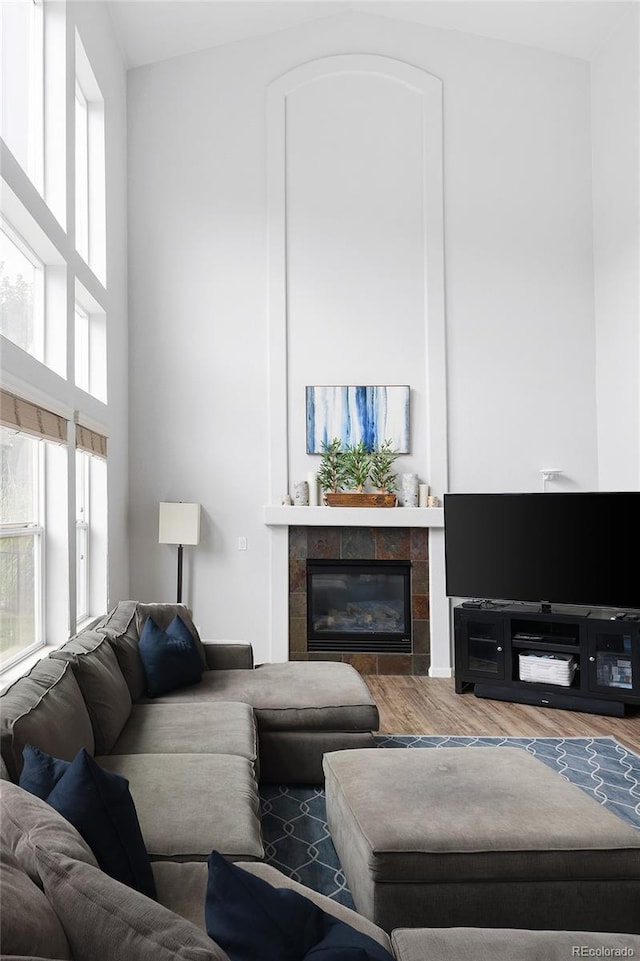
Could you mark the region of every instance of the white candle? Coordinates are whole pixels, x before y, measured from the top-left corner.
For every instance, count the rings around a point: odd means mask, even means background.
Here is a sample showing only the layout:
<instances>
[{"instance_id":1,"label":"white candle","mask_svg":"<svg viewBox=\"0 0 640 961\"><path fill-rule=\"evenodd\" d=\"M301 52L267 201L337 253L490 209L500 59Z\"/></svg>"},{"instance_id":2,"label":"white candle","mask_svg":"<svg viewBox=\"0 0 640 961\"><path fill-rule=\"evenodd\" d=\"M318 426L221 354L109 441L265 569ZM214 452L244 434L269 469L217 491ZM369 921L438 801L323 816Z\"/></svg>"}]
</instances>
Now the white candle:
<instances>
[{"instance_id":1,"label":"white candle","mask_svg":"<svg viewBox=\"0 0 640 961\"><path fill-rule=\"evenodd\" d=\"M319 497L317 476L315 472L309 472L307 476L309 491L309 506L318 506L319 502Z\"/></svg>"},{"instance_id":2,"label":"white candle","mask_svg":"<svg viewBox=\"0 0 640 961\"><path fill-rule=\"evenodd\" d=\"M427 506L429 494L429 485L425 484L419 484L419 497L418 506L422 508L426 508Z\"/></svg>"}]
</instances>

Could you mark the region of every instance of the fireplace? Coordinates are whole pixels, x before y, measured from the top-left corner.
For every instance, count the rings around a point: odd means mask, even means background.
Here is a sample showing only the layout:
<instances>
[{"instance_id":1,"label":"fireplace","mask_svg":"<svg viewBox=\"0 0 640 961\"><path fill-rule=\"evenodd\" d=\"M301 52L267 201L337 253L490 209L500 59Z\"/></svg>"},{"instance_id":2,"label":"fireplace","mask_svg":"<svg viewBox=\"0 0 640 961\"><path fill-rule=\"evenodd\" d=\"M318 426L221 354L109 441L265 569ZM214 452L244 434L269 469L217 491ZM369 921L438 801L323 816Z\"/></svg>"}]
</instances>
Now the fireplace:
<instances>
[{"instance_id":1,"label":"fireplace","mask_svg":"<svg viewBox=\"0 0 640 961\"><path fill-rule=\"evenodd\" d=\"M410 580L411 566L409 562L398 560L308 559L307 564L307 650L312 651L358 651L411 653L411 595Z\"/></svg>"},{"instance_id":2,"label":"fireplace","mask_svg":"<svg viewBox=\"0 0 640 961\"><path fill-rule=\"evenodd\" d=\"M289 659L294 660L332 660L350 663L363 674L405 674L424 675L428 673L430 660L428 529L419 528L327 526L319 527L289 525ZM388 631L410 642L395 648L385 643L383 650L377 642L373 648L370 641L390 641L371 632L367 634L367 644L357 630L351 630L351 638L329 638L323 630L315 639L309 634L307 594L308 590L308 564L323 561L320 566L327 574L331 568L323 562L340 563L354 560L361 565L373 564L376 575L377 562L384 562L388 570L397 575L399 560L408 571L409 615L403 605L405 632ZM349 564L337 573L341 578L353 565ZM334 509L338 519L340 510Z\"/></svg>"}]
</instances>

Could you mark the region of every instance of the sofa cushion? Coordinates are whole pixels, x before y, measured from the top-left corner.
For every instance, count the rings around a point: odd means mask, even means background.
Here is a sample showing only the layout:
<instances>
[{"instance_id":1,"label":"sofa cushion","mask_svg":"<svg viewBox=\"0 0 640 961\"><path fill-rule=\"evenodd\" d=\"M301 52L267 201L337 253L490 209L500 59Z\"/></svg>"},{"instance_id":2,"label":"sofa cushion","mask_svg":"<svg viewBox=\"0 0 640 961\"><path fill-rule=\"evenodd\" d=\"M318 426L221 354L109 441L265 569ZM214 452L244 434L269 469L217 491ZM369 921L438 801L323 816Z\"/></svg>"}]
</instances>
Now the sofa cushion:
<instances>
[{"instance_id":1,"label":"sofa cushion","mask_svg":"<svg viewBox=\"0 0 640 961\"><path fill-rule=\"evenodd\" d=\"M351 665L331 662L289 662L280 664L264 664L255 669L255 689L252 704L256 713L259 729L272 730L310 729L319 730L377 730L379 723L378 711L374 700L361 676Z\"/></svg>"},{"instance_id":2,"label":"sofa cushion","mask_svg":"<svg viewBox=\"0 0 640 961\"><path fill-rule=\"evenodd\" d=\"M379 723L378 711L374 700L361 676L351 665L331 662L287 662L261 665L254 670L229 670L204 673L201 684L197 688L186 691L174 691L162 696L163 703L212 700L241 701L251 704L255 711L259 730L290 730L367 731L377 730Z\"/></svg>"},{"instance_id":3,"label":"sofa cushion","mask_svg":"<svg viewBox=\"0 0 640 961\"><path fill-rule=\"evenodd\" d=\"M139 652L139 635L136 622L136 611L137 601L121 601L107 616L103 624L97 627L98 632L106 636L113 648L119 665L129 689L132 701L135 702L145 695L145 679L143 667Z\"/></svg>"},{"instance_id":4,"label":"sofa cushion","mask_svg":"<svg viewBox=\"0 0 640 961\"><path fill-rule=\"evenodd\" d=\"M187 687L199 683L202 677L202 666L199 653L192 635L178 614L164 630L158 626L151 615L146 619L140 639L139 648L145 674L147 696L153 698L176 689Z\"/></svg>"},{"instance_id":5,"label":"sofa cushion","mask_svg":"<svg viewBox=\"0 0 640 961\"><path fill-rule=\"evenodd\" d=\"M259 810L259 795L252 764L246 758L227 755L187 754L147 754L113 755L95 758L105 769L122 775L128 780L146 847L152 861L157 859L205 861L214 847L234 859L254 860L264 858Z\"/></svg>"},{"instance_id":6,"label":"sofa cushion","mask_svg":"<svg viewBox=\"0 0 640 961\"><path fill-rule=\"evenodd\" d=\"M46 799L47 803L74 825L91 848L102 870L114 878L151 897L155 897L155 885L135 808L125 777L102 769L83 748L56 781Z\"/></svg>"},{"instance_id":7,"label":"sofa cushion","mask_svg":"<svg viewBox=\"0 0 640 961\"><path fill-rule=\"evenodd\" d=\"M72 959L72 953L61 923L46 896L21 867L13 856L2 849L0 857L0 942L3 958L8 954L60 959Z\"/></svg>"},{"instance_id":8,"label":"sofa cushion","mask_svg":"<svg viewBox=\"0 0 640 961\"><path fill-rule=\"evenodd\" d=\"M443 961L549 961L566 961L572 957L640 957L640 935L569 931L537 931L518 929L449 928L399 928L393 932L391 938L397 961L424 961L431 958Z\"/></svg>"},{"instance_id":9,"label":"sofa cushion","mask_svg":"<svg viewBox=\"0 0 640 961\"><path fill-rule=\"evenodd\" d=\"M15 681L0 697L0 740L2 755L12 780L17 782L22 768L22 752L25 744L31 744L56 757L71 761L82 747L93 754L95 745L92 725L86 705L70 664L66 661L45 657L36 664L28 674Z\"/></svg>"},{"instance_id":10,"label":"sofa cushion","mask_svg":"<svg viewBox=\"0 0 640 961\"><path fill-rule=\"evenodd\" d=\"M95 631L86 631L69 640L65 645L51 654L52 658L66 660L70 662L86 703L93 729L95 742L95 752L100 754L109 753L127 721L131 711L132 701L128 686L120 668L114 651L106 636Z\"/></svg>"},{"instance_id":11,"label":"sofa cushion","mask_svg":"<svg viewBox=\"0 0 640 961\"><path fill-rule=\"evenodd\" d=\"M232 754L244 757L256 764L258 748L255 721L252 709L247 703L216 701L209 703L195 703L175 704L155 703L135 704L128 722L113 749L113 754L179 754L183 753Z\"/></svg>"},{"instance_id":12,"label":"sofa cushion","mask_svg":"<svg viewBox=\"0 0 640 961\"><path fill-rule=\"evenodd\" d=\"M152 867L157 894L157 902L194 924L202 930L206 930L204 916L205 898L208 874L208 866L206 861L188 862L164 861L152 861Z\"/></svg>"},{"instance_id":13,"label":"sofa cushion","mask_svg":"<svg viewBox=\"0 0 640 961\"><path fill-rule=\"evenodd\" d=\"M138 601L133 600L120 601L96 626L96 629L102 632L110 632L116 634L123 634L128 631L133 639L138 640L139 636L135 618L137 605Z\"/></svg>"},{"instance_id":14,"label":"sofa cushion","mask_svg":"<svg viewBox=\"0 0 640 961\"><path fill-rule=\"evenodd\" d=\"M228 961L227 955L198 928L154 901L110 878L97 868L39 849L37 856L45 892L63 926L76 961L120 961L124 958L140 961Z\"/></svg>"},{"instance_id":15,"label":"sofa cushion","mask_svg":"<svg viewBox=\"0 0 640 961\"><path fill-rule=\"evenodd\" d=\"M95 855L75 827L44 801L32 795L12 782L2 781L0 785L0 818L1 840L3 849L10 851L30 878L39 884L40 880L35 855L35 848L40 847L97 866Z\"/></svg>"},{"instance_id":16,"label":"sofa cushion","mask_svg":"<svg viewBox=\"0 0 640 961\"><path fill-rule=\"evenodd\" d=\"M154 621L161 629L166 630L176 616L180 617L188 629L193 638L197 648L203 670L208 670L208 664L205 651L198 631L193 621L191 612L186 605L178 603L174 604L164 603L137 603L135 617L138 634L141 638L147 617L152 616Z\"/></svg>"},{"instance_id":17,"label":"sofa cushion","mask_svg":"<svg viewBox=\"0 0 640 961\"><path fill-rule=\"evenodd\" d=\"M263 961L302 961L313 958L365 961L394 961L390 953L378 942L322 909L311 900L294 890L272 887L267 881L246 872L229 862L216 851L210 854L205 910L205 919L208 934L225 949L232 961L243 961L250 957L258 957Z\"/></svg>"}]
</instances>

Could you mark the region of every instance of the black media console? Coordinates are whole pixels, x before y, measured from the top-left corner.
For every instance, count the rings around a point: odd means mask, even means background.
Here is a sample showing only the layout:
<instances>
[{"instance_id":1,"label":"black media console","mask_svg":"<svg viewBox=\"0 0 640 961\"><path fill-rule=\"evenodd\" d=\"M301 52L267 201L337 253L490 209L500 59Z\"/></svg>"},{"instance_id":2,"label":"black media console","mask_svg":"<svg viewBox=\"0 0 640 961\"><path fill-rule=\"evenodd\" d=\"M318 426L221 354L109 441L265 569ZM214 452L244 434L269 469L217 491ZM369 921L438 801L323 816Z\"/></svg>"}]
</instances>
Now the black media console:
<instances>
[{"instance_id":1,"label":"black media console","mask_svg":"<svg viewBox=\"0 0 640 961\"><path fill-rule=\"evenodd\" d=\"M624 716L629 710L640 706L640 616L636 613L615 612L607 610L560 606L542 610L535 605L483 602L467 602L454 608L455 654L455 690L459 694L473 686L475 696L615 716Z\"/></svg>"}]
</instances>

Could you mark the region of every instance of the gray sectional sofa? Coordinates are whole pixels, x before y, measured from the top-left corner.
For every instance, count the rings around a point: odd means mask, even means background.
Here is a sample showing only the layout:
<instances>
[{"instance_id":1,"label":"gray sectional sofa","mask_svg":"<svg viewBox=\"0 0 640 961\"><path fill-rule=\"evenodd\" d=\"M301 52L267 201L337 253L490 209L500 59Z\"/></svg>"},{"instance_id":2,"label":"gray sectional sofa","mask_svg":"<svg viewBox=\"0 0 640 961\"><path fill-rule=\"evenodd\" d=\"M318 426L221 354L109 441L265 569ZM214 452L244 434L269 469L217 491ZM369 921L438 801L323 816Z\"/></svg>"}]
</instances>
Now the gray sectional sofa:
<instances>
[{"instance_id":1,"label":"gray sectional sofa","mask_svg":"<svg viewBox=\"0 0 640 961\"><path fill-rule=\"evenodd\" d=\"M98 868L94 855L75 828L45 803L7 780L0 783L0 881L2 892L0 927L3 960L47 958L70 961L230 961L223 948L206 935L205 904L208 871L206 862L154 861L152 865L157 896L155 901L111 879ZM352 910L291 880L266 863L236 862L241 869L260 877L276 888L291 888L318 904L322 910L346 922L384 947L396 961L564 961L572 957L640 957L640 935L468 928L395 929L390 935Z\"/></svg>"},{"instance_id":2,"label":"gray sectional sofa","mask_svg":"<svg viewBox=\"0 0 640 961\"><path fill-rule=\"evenodd\" d=\"M70 761L82 747L105 769L127 777L147 849L152 860L206 860L213 847L233 859L261 860L264 856L259 811L258 781L321 783L323 752L348 747L372 747L379 719L376 705L360 675L348 665L338 663L253 665L251 644L202 642L185 605L127 602L122 602L92 629L77 635L42 660L0 696L0 749L9 777L17 783L22 767L22 749L28 743L55 757ZM164 629L178 613L196 639L203 666L202 681L150 700L145 694L145 675L138 644L147 616Z\"/></svg>"},{"instance_id":3,"label":"gray sectional sofa","mask_svg":"<svg viewBox=\"0 0 640 961\"><path fill-rule=\"evenodd\" d=\"M399 961L471 961L570 957L573 946L640 950L640 937L629 935L465 929L401 929L388 934L362 916L296 883L263 862L258 781L321 782L323 753L349 747L372 747L379 719L376 706L359 674L345 664L299 663L253 666L250 644L201 642L186 607L127 601L45 658L0 696L0 747L3 767L0 783L0 860L2 957L144 961L174 958L227 961L227 954L205 934L204 913L208 856L213 849L277 887L292 887L375 939ZM104 768L127 777L154 875L157 902L115 881L99 869L93 853L76 829L50 806L18 786L25 743L69 761L83 748ZM151 700L147 698L138 642L148 615L165 628L178 612L196 638L203 669L201 682Z\"/></svg>"},{"instance_id":4,"label":"gray sectional sofa","mask_svg":"<svg viewBox=\"0 0 640 961\"><path fill-rule=\"evenodd\" d=\"M99 868L92 852L75 828L45 802L7 780L0 782L0 884L2 895L0 918L1 950L4 961L46 958L70 961L230 961L226 951L206 934L205 903L208 875L206 862L154 861L152 865L157 897L155 901L107 876ZM354 911L284 876L272 866L257 862L235 862L241 870L257 875L276 888L291 888L317 904L323 911L349 924L385 948L396 961L516 961L564 961L572 957L639 957L640 935L566 931L534 931L470 928L400 928L389 934Z\"/></svg>"}]
</instances>

